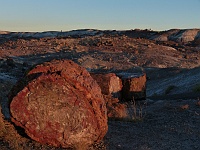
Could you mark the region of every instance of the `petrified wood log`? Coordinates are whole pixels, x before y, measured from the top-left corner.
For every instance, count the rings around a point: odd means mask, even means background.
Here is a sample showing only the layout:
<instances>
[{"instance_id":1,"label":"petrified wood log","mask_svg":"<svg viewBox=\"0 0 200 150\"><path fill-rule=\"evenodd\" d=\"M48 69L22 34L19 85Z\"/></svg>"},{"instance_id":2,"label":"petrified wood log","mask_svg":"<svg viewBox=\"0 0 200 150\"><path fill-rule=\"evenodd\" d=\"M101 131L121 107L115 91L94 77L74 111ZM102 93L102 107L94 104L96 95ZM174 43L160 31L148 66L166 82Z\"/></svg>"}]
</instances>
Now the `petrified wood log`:
<instances>
[{"instance_id":1,"label":"petrified wood log","mask_svg":"<svg viewBox=\"0 0 200 150\"><path fill-rule=\"evenodd\" d=\"M91 76L96 80L100 87L102 91L102 94L107 95L112 95L112 97L116 98L121 99L122 83L121 79L113 73L103 74L95 73L91 73Z\"/></svg>"},{"instance_id":2,"label":"petrified wood log","mask_svg":"<svg viewBox=\"0 0 200 150\"><path fill-rule=\"evenodd\" d=\"M123 85L122 96L124 100L133 100L133 99L135 100L146 99L146 75L145 73L141 74L123 73L125 74L120 74L120 77L121 75Z\"/></svg>"},{"instance_id":3,"label":"petrified wood log","mask_svg":"<svg viewBox=\"0 0 200 150\"><path fill-rule=\"evenodd\" d=\"M125 104L118 103L121 98L122 86L122 82L120 78L113 73L104 74L102 73L91 73L91 75L97 82L101 88L102 92L103 95L107 105L107 113L109 118L126 118L127 116L127 109Z\"/></svg>"},{"instance_id":4,"label":"petrified wood log","mask_svg":"<svg viewBox=\"0 0 200 150\"><path fill-rule=\"evenodd\" d=\"M108 129L107 122L107 112L105 102L101 93L101 89L96 82L84 68L79 66L73 62L68 60L54 60L37 66L28 72L26 76L14 87L10 96L11 101L10 108L12 120L15 124L24 128L28 136L39 142L56 146L69 147L80 147L80 145L89 145L99 141L104 137Z\"/></svg>"}]
</instances>

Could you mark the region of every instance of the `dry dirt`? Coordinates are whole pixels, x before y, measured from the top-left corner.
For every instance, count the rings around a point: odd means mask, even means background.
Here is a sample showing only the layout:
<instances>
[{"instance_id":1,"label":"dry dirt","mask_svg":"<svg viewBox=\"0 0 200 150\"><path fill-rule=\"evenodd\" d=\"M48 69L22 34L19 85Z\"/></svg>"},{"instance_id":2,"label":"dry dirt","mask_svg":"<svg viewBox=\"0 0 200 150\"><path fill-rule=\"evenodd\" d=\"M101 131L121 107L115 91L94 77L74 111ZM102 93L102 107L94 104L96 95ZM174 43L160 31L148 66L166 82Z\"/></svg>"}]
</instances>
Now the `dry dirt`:
<instances>
[{"instance_id":1,"label":"dry dirt","mask_svg":"<svg viewBox=\"0 0 200 150\"><path fill-rule=\"evenodd\" d=\"M169 32L162 32L156 35L149 37L149 32L137 31L137 34L141 33L142 37L134 36L133 31L122 32L125 34L109 34L106 32L98 33L98 35L88 36L49 37L36 38L24 37L9 37L0 36L0 99L3 115L8 122L10 117L8 103L8 94L14 84L23 76L27 69L36 64L55 59L70 59L83 66L90 72L117 72L136 73L146 71L148 80L147 83L147 99L138 103L137 108L142 108L142 118L138 120L108 120L109 130L103 142L90 148L93 149L110 149L108 150L123 149L149 150L172 149L187 150L200 149L200 107L197 103L200 97L200 46L197 40L188 36L189 31L170 30ZM31 140L25 135L21 129L15 128L9 123L6 123L6 135L0 137L0 143L1 149L62 149L39 144ZM175 40L172 37L178 37L179 34L184 35L188 35L183 38L187 41ZM171 36L175 31L177 36ZM190 34L197 34L196 30ZM17 135L16 130L21 134ZM194 40L188 42L187 39ZM12 137L18 137L17 140Z\"/></svg>"}]
</instances>

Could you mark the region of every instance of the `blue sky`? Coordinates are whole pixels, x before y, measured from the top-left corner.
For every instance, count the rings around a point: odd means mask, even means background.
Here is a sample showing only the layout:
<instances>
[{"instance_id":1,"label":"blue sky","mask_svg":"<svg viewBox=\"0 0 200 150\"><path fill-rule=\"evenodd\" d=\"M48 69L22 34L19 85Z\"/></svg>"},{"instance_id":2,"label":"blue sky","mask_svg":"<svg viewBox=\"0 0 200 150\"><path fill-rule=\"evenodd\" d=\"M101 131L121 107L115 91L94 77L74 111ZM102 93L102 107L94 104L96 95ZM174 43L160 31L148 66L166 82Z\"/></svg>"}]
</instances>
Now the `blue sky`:
<instances>
[{"instance_id":1,"label":"blue sky","mask_svg":"<svg viewBox=\"0 0 200 150\"><path fill-rule=\"evenodd\" d=\"M122 30L139 28L140 29L166 30L174 28L200 28L200 0L0 0L0 30L13 31L58 31L62 30L65 31L77 29L86 29L90 28L95 29L111 29Z\"/></svg>"}]
</instances>

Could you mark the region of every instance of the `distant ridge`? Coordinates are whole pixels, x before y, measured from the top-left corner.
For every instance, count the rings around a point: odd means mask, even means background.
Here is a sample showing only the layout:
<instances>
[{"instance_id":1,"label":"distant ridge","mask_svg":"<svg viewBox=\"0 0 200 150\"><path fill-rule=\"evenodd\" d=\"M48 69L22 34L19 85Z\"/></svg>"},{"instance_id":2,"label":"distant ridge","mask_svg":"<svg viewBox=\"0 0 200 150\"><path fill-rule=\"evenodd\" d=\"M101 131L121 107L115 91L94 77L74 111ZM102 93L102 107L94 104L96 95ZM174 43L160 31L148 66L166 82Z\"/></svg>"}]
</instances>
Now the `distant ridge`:
<instances>
[{"instance_id":1,"label":"distant ridge","mask_svg":"<svg viewBox=\"0 0 200 150\"><path fill-rule=\"evenodd\" d=\"M128 36L134 38L144 38L157 41L163 41L161 42L168 41L182 42L186 43L196 41L200 41L200 29L172 29L165 31L154 31L146 29L147 30L134 29L136 30L107 30L87 29L80 29L78 30L66 31L64 32L60 31L55 31L35 32L18 32L0 31L0 38L54 38L61 37L59 38L69 37L76 38L81 37L92 36L113 35L117 35L121 36L123 35Z\"/></svg>"}]
</instances>

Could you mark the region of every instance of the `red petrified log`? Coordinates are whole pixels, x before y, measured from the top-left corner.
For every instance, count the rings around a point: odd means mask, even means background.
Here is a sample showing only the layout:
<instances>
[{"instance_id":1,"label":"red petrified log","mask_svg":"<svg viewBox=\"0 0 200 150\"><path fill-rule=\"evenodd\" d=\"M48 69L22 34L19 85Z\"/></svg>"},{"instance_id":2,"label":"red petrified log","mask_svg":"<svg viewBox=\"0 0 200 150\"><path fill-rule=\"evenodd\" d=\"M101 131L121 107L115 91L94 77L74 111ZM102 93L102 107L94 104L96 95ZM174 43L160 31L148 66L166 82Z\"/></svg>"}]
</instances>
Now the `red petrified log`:
<instances>
[{"instance_id":1,"label":"red petrified log","mask_svg":"<svg viewBox=\"0 0 200 150\"><path fill-rule=\"evenodd\" d=\"M122 83L121 79L114 74L115 73L102 74L98 74L92 73L91 76L96 80L100 87L102 91L102 94L107 95L112 95L112 97L116 98L121 99Z\"/></svg>"},{"instance_id":2,"label":"red petrified log","mask_svg":"<svg viewBox=\"0 0 200 150\"><path fill-rule=\"evenodd\" d=\"M118 77L113 73L104 74L92 73L91 75L97 82L101 88L102 92L103 95L104 93L104 98L107 104L108 117L111 118L126 118L127 116L127 109L125 104L123 104L119 103L119 99L121 99L122 83L121 79Z\"/></svg>"},{"instance_id":3,"label":"red petrified log","mask_svg":"<svg viewBox=\"0 0 200 150\"><path fill-rule=\"evenodd\" d=\"M16 85L10 98L12 99L10 106L12 120L15 124L20 126L25 129L25 133L33 139L39 142L62 147L80 147L80 145L90 145L101 140L105 135L108 129L107 122L107 115L106 106L100 88L96 82L84 68L79 66L73 62L68 60L55 60L36 66L34 69L30 70L24 79Z\"/></svg>"},{"instance_id":4,"label":"red petrified log","mask_svg":"<svg viewBox=\"0 0 200 150\"><path fill-rule=\"evenodd\" d=\"M123 94L123 99L128 100L133 100L133 99L137 100L142 99L146 99L146 74L144 73L145 74L135 75L131 76L133 75L126 75L122 76L123 89L122 96Z\"/></svg>"}]
</instances>

